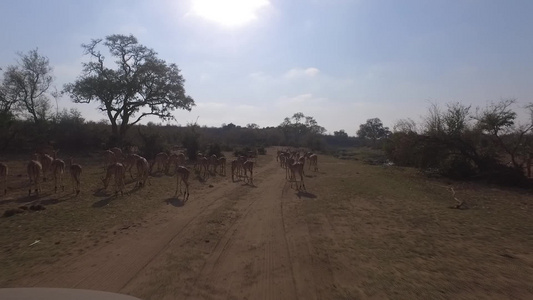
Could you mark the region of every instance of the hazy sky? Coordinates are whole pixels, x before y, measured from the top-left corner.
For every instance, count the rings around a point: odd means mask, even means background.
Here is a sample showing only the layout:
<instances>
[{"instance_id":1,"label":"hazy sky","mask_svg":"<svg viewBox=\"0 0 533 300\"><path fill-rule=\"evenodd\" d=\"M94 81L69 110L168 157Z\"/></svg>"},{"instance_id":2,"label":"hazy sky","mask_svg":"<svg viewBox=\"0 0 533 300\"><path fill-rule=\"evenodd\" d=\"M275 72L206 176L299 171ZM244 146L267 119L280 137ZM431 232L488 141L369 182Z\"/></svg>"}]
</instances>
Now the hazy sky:
<instances>
[{"instance_id":1,"label":"hazy sky","mask_svg":"<svg viewBox=\"0 0 533 300\"><path fill-rule=\"evenodd\" d=\"M82 61L88 61L80 45L113 34L133 34L144 45L155 50L162 59L179 66L186 80L185 91L195 99L196 105L191 112L179 111L175 113L180 125L197 120L200 125L215 126L230 122L243 126L253 122L262 127L279 125L285 117L301 112L314 118L331 133L342 128L351 136L366 119L377 117L391 128L398 119L409 118L419 122L431 103L461 102L482 107L491 101L515 97L521 106L533 101L533 0L308 0L177 0L123 1L101 0L1 0L0 5L0 67L16 64L17 53L37 48L40 54L48 57L54 70L55 84L59 90L80 75ZM59 101L59 108L77 107L89 121L107 118L91 105L74 104L66 97Z\"/></svg>"}]
</instances>

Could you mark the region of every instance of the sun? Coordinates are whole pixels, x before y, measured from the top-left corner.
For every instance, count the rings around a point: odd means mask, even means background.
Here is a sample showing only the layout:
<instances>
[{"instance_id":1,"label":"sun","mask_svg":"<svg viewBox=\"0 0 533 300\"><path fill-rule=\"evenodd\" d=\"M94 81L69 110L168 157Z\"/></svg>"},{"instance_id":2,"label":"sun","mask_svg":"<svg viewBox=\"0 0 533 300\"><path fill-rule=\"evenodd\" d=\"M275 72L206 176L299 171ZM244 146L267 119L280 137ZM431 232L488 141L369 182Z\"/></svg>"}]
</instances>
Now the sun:
<instances>
[{"instance_id":1,"label":"sun","mask_svg":"<svg viewBox=\"0 0 533 300\"><path fill-rule=\"evenodd\" d=\"M269 0L193 0L192 3L191 13L226 27L237 27L248 23L257 19L257 11L260 9L269 5Z\"/></svg>"}]
</instances>

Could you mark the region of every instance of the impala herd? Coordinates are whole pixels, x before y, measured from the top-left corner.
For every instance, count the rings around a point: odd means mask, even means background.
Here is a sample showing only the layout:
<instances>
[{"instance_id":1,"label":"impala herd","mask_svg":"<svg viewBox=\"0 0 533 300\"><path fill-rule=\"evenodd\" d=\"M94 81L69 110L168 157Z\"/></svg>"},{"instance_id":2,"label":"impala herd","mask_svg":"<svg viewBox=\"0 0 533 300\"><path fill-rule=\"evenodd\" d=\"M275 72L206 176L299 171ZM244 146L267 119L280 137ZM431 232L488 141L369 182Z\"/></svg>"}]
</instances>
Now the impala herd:
<instances>
[{"instance_id":1,"label":"impala herd","mask_svg":"<svg viewBox=\"0 0 533 300\"><path fill-rule=\"evenodd\" d=\"M158 153L153 160L149 161L145 158L135 153L126 154L119 148L112 148L103 152L105 176L102 180L105 190L113 178L115 195L124 194L126 172L133 180L132 167L136 169L136 187L144 187L149 181L149 177L152 172L163 172L168 175L172 170L176 178L176 185L175 196L182 195L186 201L189 197L189 183L190 171L186 166L186 155L182 152L174 152L169 155L164 152ZM57 158L58 150L52 150L47 153L41 151L35 153L27 165L27 172L29 180L28 196L32 194L32 186L34 193L38 196L41 190L40 183L47 180L47 174L51 172L54 182L54 192L58 192L58 186L63 192L65 188L63 178L66 168L69 172L74 192L76 196L80 193L82 166L74 162L72 158L67 159L68 165L62 160ZM317 155L309 152L287 150L277 150L276 160L286 171L286 180L291 182L291 188L295 184L297 190L305 190L304 177L304 167L307 162L309 170L318 171ZM231 177L233 182L241 178L247 184L254 185L253 180L254 167L257 163L257 153L250 152L231 161ZM199 153L193 167L197 174L205 180L209 174L218 173L226 176L226 158L213 155L206 157ZM0 179L5 195L7 192L7 186L8 166L0 161Z\"/></svg>"}]
</instances>

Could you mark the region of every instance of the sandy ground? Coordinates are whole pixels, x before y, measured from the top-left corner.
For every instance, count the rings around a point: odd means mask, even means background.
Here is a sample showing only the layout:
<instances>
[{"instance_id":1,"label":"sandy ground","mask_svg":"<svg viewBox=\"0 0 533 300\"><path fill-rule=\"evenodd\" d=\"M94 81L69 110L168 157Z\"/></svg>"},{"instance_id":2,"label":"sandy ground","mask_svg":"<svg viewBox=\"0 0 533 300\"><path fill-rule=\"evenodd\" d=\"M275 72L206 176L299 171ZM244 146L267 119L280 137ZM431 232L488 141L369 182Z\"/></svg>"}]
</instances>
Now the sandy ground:
<instances>
[{"instance_id":1,"label":"sandy ground","mask_svg":"<svg viewBox=\"0 0 533 300\"><path fill-rule=\"evenodd\" d=\"M285 179L285 173L274 159L256 167L254 187L241 181L222 180L211 188L198 191L191 190L189 201L170 200L166 207L153 215L140 226L125 229L127 234L118 235L109 243L80 255L63 259L56 264L44 267L34 275L19 282L19 286L56 287L90 289L128 294L144 299L306 299L327 298L328 290L335 287L338 278L327 261L317 260L310 245L310 230L301 213L299 206L303 201L318 201L317 197L310 193L297 193ZM322 234L328 234L327 230L322 230Z\"/></svg>"}]
</instances>

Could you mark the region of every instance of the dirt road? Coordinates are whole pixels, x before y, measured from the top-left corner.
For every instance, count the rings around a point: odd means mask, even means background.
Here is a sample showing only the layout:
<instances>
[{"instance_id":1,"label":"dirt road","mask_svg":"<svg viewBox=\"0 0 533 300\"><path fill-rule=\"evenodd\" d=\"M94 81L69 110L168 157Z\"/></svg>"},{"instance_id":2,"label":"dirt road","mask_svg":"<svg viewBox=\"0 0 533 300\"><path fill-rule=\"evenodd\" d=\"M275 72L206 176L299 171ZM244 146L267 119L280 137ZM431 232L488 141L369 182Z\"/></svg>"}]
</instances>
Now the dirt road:
<instances>
[{"instance_id":1,"label":"dirt road","mask_svg":"<svg viewBox=\"0 0 533 300\"><path fill-rule=\"evenodd\" d=\"M42 270L38 275L28 278L24 284L28 286L77 288L100 290L128 294L144 299L314 299L321 295L324 286L330 284L331 274L324 262L315 262L311 259L309 230L299 211L298 207L302 201L319 201L312 193L297 193L285 179L285 174L273 157L269 156L257 166L254 174L255 186L247 185L242 181L232 182L230 176L217 180L213 185L191 190L190 199L184 203L176 199L170 199L168 205L140 226L124 229L127 233L117 235L106 244L76 257L65 259L53 266ZM305 178L311 181L315 178Z\"/></svg>"}]
</instances>

